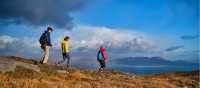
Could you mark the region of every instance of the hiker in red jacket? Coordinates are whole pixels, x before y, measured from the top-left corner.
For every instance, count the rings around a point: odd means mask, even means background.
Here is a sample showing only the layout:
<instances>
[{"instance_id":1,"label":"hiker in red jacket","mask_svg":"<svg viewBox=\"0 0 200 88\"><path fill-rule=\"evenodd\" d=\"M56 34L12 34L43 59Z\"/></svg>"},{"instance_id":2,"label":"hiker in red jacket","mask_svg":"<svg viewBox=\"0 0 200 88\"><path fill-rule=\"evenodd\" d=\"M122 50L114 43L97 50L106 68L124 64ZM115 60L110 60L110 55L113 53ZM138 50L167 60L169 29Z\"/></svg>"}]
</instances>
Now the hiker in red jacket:
<instances>
[{"instance_id":1,"label":"hiker in red jacket","mask_svg":"<svg viewBox=\"0 0 200 88\"><path fill-rule=\"evenodd\" d=\"M97 57L97 61L98 61L100 65L99 72L103 72L105 69L106 65L106 61L107 57L105 49L101 46L98 51Z\"/></svg>"}]
</instances>

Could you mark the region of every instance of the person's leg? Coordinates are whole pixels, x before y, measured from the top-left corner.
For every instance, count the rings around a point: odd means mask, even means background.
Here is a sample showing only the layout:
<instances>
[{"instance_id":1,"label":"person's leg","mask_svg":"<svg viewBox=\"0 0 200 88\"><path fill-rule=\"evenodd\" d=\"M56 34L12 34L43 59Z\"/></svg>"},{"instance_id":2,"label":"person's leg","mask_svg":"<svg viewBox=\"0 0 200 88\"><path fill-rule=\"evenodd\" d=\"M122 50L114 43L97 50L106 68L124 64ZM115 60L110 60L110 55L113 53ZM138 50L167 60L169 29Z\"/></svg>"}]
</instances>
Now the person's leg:
<instances>
[{"instance_id":1,"label":"person's leg","mask_svg":"<svg viewBox=\"0 0 200 88\"><path fill-rule=\"evenodd\" d=\"M66 54L67 64L67 68L68 68L72 67L69 65L71 65L70 61L70 57L69 52Z\"/></svg>"},{"instance_id":2,"label":"person's leg","mask_svg":"<svg viewBox=\"0 0 200 88\"><path fill-rule=\"evenodd\" d=\"M106 65L105 61L103 59L102 61L102 70L105 71Z\"/></svg>"},{"instance_id":3,"label":"person's leg","mask_svg":"<svg viewBox=\"0 0 200 88\"><path fill-rule=\"evenodd\" d=\"M63 59L62 60L57 63L59 64L64 63L66 59L66 53L62 53Z\"/></svg>"},{"instance_id":4,"label":"person's leg","mask_svg":"<svg viewBox=\"0 0 200 88\"><path fill-rule=\"evenodd\" d=\"M42 57L40 62L42 65L44 60L45 54L45 49L44 45L41 45L41 48L43 52Z\"/></svg>"},{"instance_id":5,"label":"person's leg","mask_svg":"<svg viewBox=\"0 0 200 88\"><path fill-rule=\"evenodd\" d=\"M103 69L103 65L102 60L98 60L100 65L99 72L102 72Z\"/></svg>"},{"instance_id":6,"label":"person's leg","mask_svg":"<svg viewBox=\"0 0 200 88\"><path fill-rule=\"evenodd\" d=\"M98 72L101 72L102 68L101 70L101 66L100 61L98 61L100 65L99 70L98 68Z\"/></svg>"},{"instance_id":7,"label":"person's leg","mask_svg":"<svg viewBox=\"0 0 200 88\"><path fill-rule=\"evenodd\" d=\"M50 47L49 46L45 46L45 54L44 58L43 63L47 63L49 55L49 49Z\"/></svg>"},{"instance_id":8,"label":"person's leg","mask_svg":"<svg viewBox=\"0 0 200 88\"><path fill-rule=\"evenodd\" d=\"M62 59L61 63L64 63L67 57L65 52L64 54L63 52L63 61ZM62 67L64 71L66 68L66 66L64 65Z\"/></svg>"}]
</instances>

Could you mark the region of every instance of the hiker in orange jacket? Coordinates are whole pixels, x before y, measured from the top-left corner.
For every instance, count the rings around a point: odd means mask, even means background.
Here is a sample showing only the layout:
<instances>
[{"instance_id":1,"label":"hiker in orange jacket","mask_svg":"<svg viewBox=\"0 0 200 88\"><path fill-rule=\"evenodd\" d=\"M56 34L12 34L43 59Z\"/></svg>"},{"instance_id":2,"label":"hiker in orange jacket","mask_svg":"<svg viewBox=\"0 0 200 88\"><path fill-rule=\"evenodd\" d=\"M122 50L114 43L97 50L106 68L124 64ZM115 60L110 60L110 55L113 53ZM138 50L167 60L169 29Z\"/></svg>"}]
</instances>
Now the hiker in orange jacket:
<instances>
[{"instance_id":1,"label":"hiker in orange jacket","mask_svg":"<svg viewBox=\"0 0 200 88\"><path fill-rule=\"evenodd\" d=\"M101 46L98 51L97 56L97 61L98 61L100 65L99 72L103 72L105 70L106 64L107 55L106 54L106 50Z\"/></svg>"}]
</instances>

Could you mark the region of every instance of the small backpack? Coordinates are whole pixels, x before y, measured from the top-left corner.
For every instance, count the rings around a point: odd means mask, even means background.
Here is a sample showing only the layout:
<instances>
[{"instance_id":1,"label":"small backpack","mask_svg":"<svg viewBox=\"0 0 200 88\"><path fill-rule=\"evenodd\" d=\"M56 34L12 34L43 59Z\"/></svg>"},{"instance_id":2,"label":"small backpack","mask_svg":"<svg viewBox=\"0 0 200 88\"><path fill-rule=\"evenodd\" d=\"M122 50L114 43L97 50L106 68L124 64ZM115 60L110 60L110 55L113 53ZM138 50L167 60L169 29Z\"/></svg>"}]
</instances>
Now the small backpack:
<instances>
[{"instance_id":1,"label":"small backpack","mask_svg":"<svg viewBox=\"0 0 200 88\"><path fill-rule=\"evenodd\" d=\"M101 51L99 51L98 54L97 59L99 60L103 60L103 57Z\"/></svg>"},{"instance_id":2,"label":"small backpack","mask_svg":"<svg viewBox=\"0 0 200 88\"><path fill-rule=\"evenodd\" d=\"M45 44L47 39L46 37L46 33L44 32L40 37L39 41L41 45Z\"/></svg>"}]
</instances>

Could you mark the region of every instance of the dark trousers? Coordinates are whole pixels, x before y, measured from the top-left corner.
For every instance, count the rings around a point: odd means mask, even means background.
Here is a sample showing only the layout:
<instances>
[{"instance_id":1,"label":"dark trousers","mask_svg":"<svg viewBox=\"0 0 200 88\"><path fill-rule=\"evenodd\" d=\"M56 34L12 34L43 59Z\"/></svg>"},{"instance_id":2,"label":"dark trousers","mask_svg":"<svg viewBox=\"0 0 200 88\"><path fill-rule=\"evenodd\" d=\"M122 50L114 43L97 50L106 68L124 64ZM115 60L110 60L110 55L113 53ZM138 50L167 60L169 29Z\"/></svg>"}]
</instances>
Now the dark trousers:
<instances>
[{"instance_id":1,"label":"dark trousers","mask_svg":"<svg viewBox=\"0 0 200 88\"><path fill-rule=\"evenodd\" d=\"M65 62L66 58L67 60L67 68L71 67L70 66L70 58L69 51L68 53L64 53L62 54L63 56L63 60L58 63L62 63Z\"/></svg>"},{"instance_id":2,"label":"dark trousers","mask_svg":"<svg viewBox=\"0 0 200 88\"><path fill-rule=\"evenodd\" d=\"M98 60L99 63L101 68L105 68L106 66L106 64L104 60Z\"/></svg>"}]
</instances>

